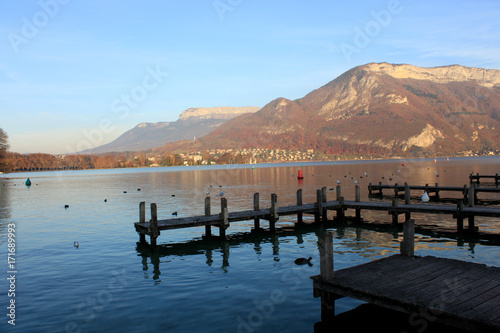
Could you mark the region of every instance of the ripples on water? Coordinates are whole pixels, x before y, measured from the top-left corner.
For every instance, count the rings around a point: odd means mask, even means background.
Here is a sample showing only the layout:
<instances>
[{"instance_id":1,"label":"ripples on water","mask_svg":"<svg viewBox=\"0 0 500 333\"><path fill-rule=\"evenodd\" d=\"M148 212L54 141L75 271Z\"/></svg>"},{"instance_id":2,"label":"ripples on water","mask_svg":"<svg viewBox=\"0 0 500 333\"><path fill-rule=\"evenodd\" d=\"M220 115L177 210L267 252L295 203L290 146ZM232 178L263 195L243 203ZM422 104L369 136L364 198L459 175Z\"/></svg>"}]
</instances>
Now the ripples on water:
<instances>
[{"instance_id":1,"label":"ripples on water","mask_svg":"<svg viewBox=\"0 0 500 333\"><path fill-rule=\"evenodd\" d=\"M210 191L213 214L220 209L216 194L224 190L231 211L253 208L252 193L260 192L261 207L269 207L271 193L277 193L280 206L295 204L296 189L303 188L304 203L315 202L317 188L335 188L337 179L341 181L343 197L354 198L354 178L360 182L362 200L381 200L368 197L368 182L431 184L462 186L468 183L469 172L498 173L499 158L426 161L406 161L404 168L399 161L352 162L268 165L223 167L173 168L51 172L5 175L0 181L0 239L3 253L7 253L7 224L16 223L17 246L17 330L24 332L99 332L103 331L180 332L201 331L205 332L268 331L313 331L314 324L320 320L320 300L313 298L310 276L319 274L318 230L312 227L293 231L294 217L282 218L277 225L281 227L277 234L250 234L252 222L235 223L227 230L231 240L225 243L200 239L204 228L163 231L159 238L159 248L155 251L137 244L138 238L132 223L138 220L138 204L142 201L158 203L158 218L168 218L176 210L180 216L202 215L205 191ZM348 267L399 252L400 234L347 227L334 229L335 270ZM416 253L498 265L498 247L416 234ZM414 214L417 223L454 226L455 222L450 216ZM477 218L477 224L482 230L499 231L500 219ZM364 211L362 217L368 221L391 221L387 213ZM349 310L361 303L348 298L337 301L337 312ZM296 266L293 259L312 256L313 266ZM7 304L7 283L2 281L1 302ZM296 178L298 168L304 170L305 180L299 184ZM498 202L498 195L480 194L480 198ZM30 189L23 185L27 176L34 182ZM457 200L459 195L442 192L442 196ZM328 199L335 199L335 191L328 191ZM1 324L2 330L8 329L5 318ZM7 271L5 257L1 269ZM79 241L79 249L73 246L74 241Z\"/></svg>"}]
</instances>

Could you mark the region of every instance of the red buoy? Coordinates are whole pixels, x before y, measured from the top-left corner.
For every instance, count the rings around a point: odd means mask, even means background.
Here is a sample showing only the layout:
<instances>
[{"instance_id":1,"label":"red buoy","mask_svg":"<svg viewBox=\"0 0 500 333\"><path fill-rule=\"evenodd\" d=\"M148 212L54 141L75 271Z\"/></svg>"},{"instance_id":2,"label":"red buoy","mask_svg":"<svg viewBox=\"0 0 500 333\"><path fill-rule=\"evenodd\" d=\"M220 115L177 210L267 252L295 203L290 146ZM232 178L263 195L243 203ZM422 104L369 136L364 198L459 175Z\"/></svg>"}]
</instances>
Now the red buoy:
<instances>
[{"instance_id":1,"label":"red buoy","mask_svg":"<svg viewBox=\"0 0 500 333\"><path fill-rule=\"evenodd\" d=\"M303 179L303 171L302 170L298 170L298 174L297 178L299 179Z\"/></svg>"}]
</instances>

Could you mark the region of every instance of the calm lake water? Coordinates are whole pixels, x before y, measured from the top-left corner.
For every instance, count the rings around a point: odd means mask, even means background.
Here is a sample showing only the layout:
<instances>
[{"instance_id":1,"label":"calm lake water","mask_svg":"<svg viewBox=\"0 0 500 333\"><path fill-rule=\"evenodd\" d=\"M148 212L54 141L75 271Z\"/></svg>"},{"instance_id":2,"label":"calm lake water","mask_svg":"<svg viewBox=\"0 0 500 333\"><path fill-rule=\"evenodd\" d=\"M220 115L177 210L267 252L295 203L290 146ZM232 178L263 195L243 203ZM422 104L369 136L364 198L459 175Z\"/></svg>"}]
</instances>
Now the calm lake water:
<instances>
[{"instance_id":1,"label":"calm lake water","mask_svg":"<svg viewBox=\"0 0 500 333\"><path fill-rule=\"evenodd\" d=\"M310 276L319 274L318 229L292 230L296 217L280 218L277 234L250 234L253 221L232 224L227 233L232 239L225 243L201 240L205 228L197 228L163 231L158 240L160 247L156 253L137 245L139 238L133 226L138 219L138 206L141 201L157 203L159 219L168 218L175 211L181 216L202 215L205 191L211 191L213 214L219 210L220 204L215 195L224 190L230 211L253 208L253 192L260 192L261 207L269 207L271 193L277 193L279 205L294 204L296 189L303 188L304 203L315 202L317 188L335 187L337 178L342 182L342 195L349 200L354 199L354 178L360 182L362 200L381 200L368 198L368 182L454 185L467 185L470 172L493 174L500 172L500 157L487 158L407 160L404 167L400 161L364 161L292 164L223 166L47 172L3 175L0 179L0 232L2 276L8 276L8 226L15 225L15 297L8 297L9 283L4 277L0 284L0 303L3 310L0 332L305 332L313 332L315 323L320 322L320 300L313 298ZM399 252L400 234L345 227L329 229L334 232L335 270L356 265ZM416 255L431 255L499 266L499 251L497 246L465 242L416 234ZM417 223L454 226L455 219L439 215L429 216L414 214ZM500 231L500 219L477 217L476 224L481 230ZM337 313L353 309L363 303L345 297L336 302ZM365 211L362 216L367 221L390 221L388 214ZM8 324L7 305L15 298L15 327ZM312 266L296 266L294 258L313 257ZM480 194L479 199L500 200L500 196ZM305 178L300 184L295 176L301 168ZM459 194L442 192L442 197L459 198ZM23 183L29 176L33 185L27 188ZM328 199L335 199L335 191L328 191ZM312 222L313 218L308 216L304 220Z\"/></svg>"}]
</instances>

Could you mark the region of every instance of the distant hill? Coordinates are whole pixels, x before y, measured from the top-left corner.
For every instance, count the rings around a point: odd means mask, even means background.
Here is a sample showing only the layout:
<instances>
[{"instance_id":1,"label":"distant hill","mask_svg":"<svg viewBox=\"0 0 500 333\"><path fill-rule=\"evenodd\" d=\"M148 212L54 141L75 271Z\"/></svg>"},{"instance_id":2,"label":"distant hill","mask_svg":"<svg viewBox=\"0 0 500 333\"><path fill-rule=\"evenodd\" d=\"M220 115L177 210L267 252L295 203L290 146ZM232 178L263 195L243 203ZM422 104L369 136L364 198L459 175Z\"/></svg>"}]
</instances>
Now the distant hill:
<instances>
[{"instance_id":1,"label":"distant hill","mask_svg":"<svg viewBox=\"0 0 500 333\"><path fill-rule=\"evenodd\" d=\"M258 111L259 107L248 106L250 107L226 107L204 108L190 108L181 113L177 121L173 122L142 123L123 134L115 140L107 144L81 152L87 154L96 154L110 152L139 151L151 149L172 141L191 139L195 137L200 137L210 132L232 118L245 113L252 113Z\"/></svg>"},{"instance_id":2,"label":"distant hill","mask_svg":"<svg viewBox=\"0 0 500 333\"><path fill-rule=\"evenodd\" d=\"M197 142L197 148L255 148L314 149L330 154L348 154L383 155L398 154L405 156L428 154L436 155L453 154L469 150L500 150L500 70L490 70L456 65L430 68L382 63L372 63L351 69L327 84L294 101L283 98L273 100L257 112L236 117L216 128ZM173 149L171 145L162 149Z\"/></svg>"}]
</instances>

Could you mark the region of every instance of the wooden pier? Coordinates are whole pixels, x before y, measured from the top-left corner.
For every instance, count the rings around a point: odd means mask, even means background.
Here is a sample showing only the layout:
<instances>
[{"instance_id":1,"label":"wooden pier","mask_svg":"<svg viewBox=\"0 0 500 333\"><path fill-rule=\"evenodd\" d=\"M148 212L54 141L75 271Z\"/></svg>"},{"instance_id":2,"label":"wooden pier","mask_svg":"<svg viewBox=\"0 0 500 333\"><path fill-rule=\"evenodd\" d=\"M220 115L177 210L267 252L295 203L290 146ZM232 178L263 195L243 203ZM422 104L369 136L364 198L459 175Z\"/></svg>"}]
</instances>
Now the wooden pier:
<instances>
[{"instance_id":1,"label":"wooden pier","mask_svg":"<svg viewBox=\"0 0 500 333\"><path fill-rule=\"evenodd\" d=\"M350 209L355 211L355 220L362 221L361 210L370 210L387 211L392 217L392 225L399 225L399 215L404 214L406 222L411 219L411 213L449 214L457 219L457 232L469 232L473 233L478 231L475 222L475 216L500 217L500 208L478 207L474 206L473 196L469 196L469 202L465 207L461 199L457 205L410 204L409 195L405 195L405 203L400 205L398 199L394 198L391 202L361 202L360 197L360 187L355 185L355 201L346 201L341 195L341 187L337 185L336 192L337 199L333 201L327 201L327 188L317 189L316 202L307 204L302 204L302 189L297 190L297 204L292 206L279 207L276 193L271 195L271 207L262 210L259 205L259 193L255 193L253 199L254 209L237 212L228 212L227 198L221 198L221 209L219 214L211 214L211 197L205 197L205 214L201 216L178 218L159 220L157 216L157 207L156 203L151 204L151 220L146 222L146 209L145 202L141 202L139 206L139 222L135 222L135 229L139 234L141 243L146 243L146 235L150 235L150 244L155 246L159 235L162 230L205 226L205 236L212 236L212 226L219 227L219 237L226 239L226 230L232 223L241 221L254 220L254 229L261 230L261 220L268 221L269 230L274 233L276 223L281 216L297 215L297 225L303 224L303 214L312 214L316 223L327 222L327 211L336 211L336 217L339 221L344 219L345 211ZM469 226L464 230L464 221L467 217Z\"/></svg>"},{"instance_id":2,"label":"wooden pier","mask_svg":"<svg viewBox=\"0 0 500 333\"><path fill-rule=\"evenodd\" d=\"M441 186L437 183L434 185L408 185L406 182L404 185L396 184L392 185L379 183L380 184L374 184L370 183L368 186L369 196L377 196L375 195L383 196L383 190L385 189L393 191L395 197L401 196L401 194L410 196L410 190L416 190L421 192L422 195L424 191L429 195L433 194L435 195L430 197L437 200L440 199L440 192L458 192L462 194L464 202L468 202L470 197L474 197L474 204L478 203L478 192L491 193L500 193L500 188L488 187L477 187L475 183L471 183L470 186L464 185L463 187L449 186Z\"/></svg>"},{"instance_id":3,"label":"wooden pier","mask_svg":"<svg viewBox=\"0 0 500 333\"><path fill-rule=\"evenodd\" d=\"M470 183L475 183L479 185L480 184L480 180L481 178L488 179L493 179L495 183L495 186L498 187L499 183L500 177L498 174L498 173L494 175L480 175L478 172L475 176L472 172L469 177Z\"/></svg>"},{"instance_id":4,"label":"wooden pier","mask_svg":"<svg viewBox=\"0 0 500 333\"><path fill-rule=\"evenodd\" d=\"M414 220L405 222L400 254L334 272L332 233L323 234L319 239L320 261L320 275L311 277L313 282L314 297L321 297L321 317L323 322L333 321L335 314L335 300L344 297L351 297L394 310L411 314L408 318L413 318L413 322L430 320L429 318L450 326L475 332L498 332L500 328L500 268L456 260L439 258L428 256L422 257L414 256Z\"/></svg>"}]
</instances>

